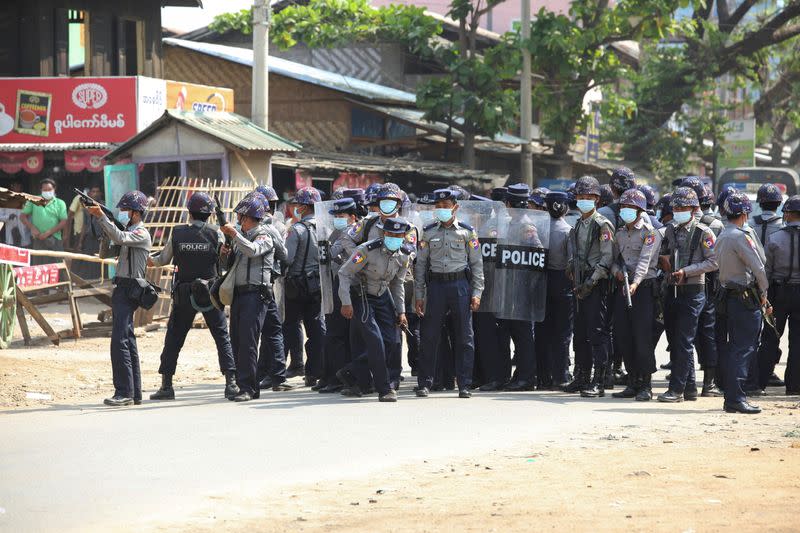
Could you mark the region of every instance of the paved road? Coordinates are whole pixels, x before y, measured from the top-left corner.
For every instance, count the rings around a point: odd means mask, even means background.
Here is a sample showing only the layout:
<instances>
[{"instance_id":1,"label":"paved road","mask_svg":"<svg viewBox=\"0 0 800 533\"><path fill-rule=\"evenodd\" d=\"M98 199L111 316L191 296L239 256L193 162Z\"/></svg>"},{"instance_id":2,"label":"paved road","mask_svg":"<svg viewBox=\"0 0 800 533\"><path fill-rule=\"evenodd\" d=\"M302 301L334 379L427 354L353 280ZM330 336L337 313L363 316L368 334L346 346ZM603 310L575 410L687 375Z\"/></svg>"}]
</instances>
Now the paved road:
<instances>
[{"instance_id":1,"label":"paved road","mask_svg":"<svg viewBox=\"0 0 800 533\"><path fill-rule=\"evenodd\" d=\"M660 420L696 415L702 411L606 398L591 401L560 393L477 394L470 400L459 400L452 392L434 394L429 399L415 399L406 380L397 404L379 404L375 398L347 399L314 393L306 389L279 394L267 393L263 399L239 405L219 399L220 387L199 386L179 391L179 399L169 403L148 402L137 408L111 409L96 405L64 406L0 413L0 531L82 531L126 525L128 529L175 519L208 506L211 497L247 488L254 492L272 490L284 484L349 477L425 459L470 455L568 436L578 428L592 427L599 419L606 425L641 423L655 412L662 413Z\"/></svg>"}]
</instances>

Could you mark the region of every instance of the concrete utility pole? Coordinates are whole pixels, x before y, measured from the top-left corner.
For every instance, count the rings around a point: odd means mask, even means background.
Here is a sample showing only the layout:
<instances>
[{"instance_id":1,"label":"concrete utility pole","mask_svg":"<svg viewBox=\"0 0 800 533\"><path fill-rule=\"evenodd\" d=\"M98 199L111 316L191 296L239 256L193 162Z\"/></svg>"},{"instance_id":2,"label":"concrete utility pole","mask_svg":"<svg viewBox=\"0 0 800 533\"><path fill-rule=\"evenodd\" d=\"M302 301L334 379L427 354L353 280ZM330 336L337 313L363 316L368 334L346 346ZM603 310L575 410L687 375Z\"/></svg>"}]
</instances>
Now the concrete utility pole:
<instances>
[{"instance_id":1,"label":"concrete utility pole","mask_svg":"<svg viewBox=\"0 0 800 533\"><path fill-rule=\"evenodd\" d=\"M521 171L522 181L533 188L533 168L531 142L532 110L531 56L526 46L523 46L522 53L523 62L521 79L520 136L524 141L521 150ZM524 43L530 38L530 0L522 0L521 25L521 36Z\"/></svg>"},{"instance_id":2,"label":"concrete utility pole","mask_svg":"<svg viewBox=\"0 0 800 533\"><path fill-rule=\"evenodd\" d=\"M254 57L252 71L252 99L251 116L253 122L264 129L268 129L268 63L269 51L268 36L270 13L269 0L256 0L252 9L253 19L253 51Z\"/></svg>"}]
</instances>

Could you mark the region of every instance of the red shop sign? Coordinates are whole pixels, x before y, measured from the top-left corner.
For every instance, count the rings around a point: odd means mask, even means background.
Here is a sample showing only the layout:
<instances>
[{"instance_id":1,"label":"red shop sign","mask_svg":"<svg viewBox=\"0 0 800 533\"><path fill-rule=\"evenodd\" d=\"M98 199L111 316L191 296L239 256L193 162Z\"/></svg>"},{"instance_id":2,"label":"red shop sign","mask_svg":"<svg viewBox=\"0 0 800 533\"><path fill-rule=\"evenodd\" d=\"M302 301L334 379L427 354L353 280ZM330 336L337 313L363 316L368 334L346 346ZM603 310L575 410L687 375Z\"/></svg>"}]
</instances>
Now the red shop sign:
<instances>
[{"instance_id":1,"label":"red shop sign","mask_svg":"<svg viewBox=\"0 0 800 533\"><path fill-rule=\"evenodd\" d=\"M123 142L136 134L136 77L103 78L0 78L0 143L106 142Z\"/></svg>"},{"instance_id":2,"label":"red shop sign","mask_svg":"<svg viewBox=\"0 0 800 533\"><path fill-rule=\"evenodd\" d=\"M103 156L109 152L106 150L74 150L72 151L65 151L64 155L65 161L65 168L68 172L77 173L87 169L90 172L98 172L102 171L105 165Z\"/></svg>"},{"instance_id":3,"label":"red shop sign","mask_svg":"<svg viewBox=\"0 0 800 533\"><path fill-rule=\"evenodd\" d=\"M8 174L15 174L24 169L28 174L35 174L40 172L43 167L43 152L39 151L31 151L27 152L8 152L0 153L0 170Z\"/></svg>"},{"instance_id":4,"label":"red shop sign","mask_svg":"<svg viewBox=\"0 0 800 533\"><path fill-rule=\"evenodd\" d=\"M10 245L0 244L0 263L9 264L17 266L30 266L30 253L28 249L11 246Z\"/></svg>"},{"instance_id":5,"label":"red shop sign","mask_svg":"<svg viewBox=\"0 0 800 533\"><path fill-rule=\"evenodd\" d=\"M15 274L16 282L18 287L34 287L54 284L59 282L59 264L46 264L42 265L23 267L18 267L13 269Z\"/></svg>"}]
</instances>

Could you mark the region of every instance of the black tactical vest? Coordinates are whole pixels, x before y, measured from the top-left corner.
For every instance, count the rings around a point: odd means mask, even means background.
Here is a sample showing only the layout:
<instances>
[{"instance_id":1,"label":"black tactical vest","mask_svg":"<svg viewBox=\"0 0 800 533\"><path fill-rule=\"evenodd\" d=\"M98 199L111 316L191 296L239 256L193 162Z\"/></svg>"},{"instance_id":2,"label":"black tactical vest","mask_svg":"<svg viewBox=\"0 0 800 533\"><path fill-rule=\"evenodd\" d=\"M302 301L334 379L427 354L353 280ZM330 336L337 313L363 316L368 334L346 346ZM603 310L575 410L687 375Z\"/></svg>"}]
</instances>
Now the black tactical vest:
<instances>
[{"instance_id":1,"label":"black tactical vest","mask_svg":"<svg viewBox=\"0 0 800 533\"><path fill-rule=\"evenodd\" d=\"M218 276L218 237L216 229L207 225L200 226L182 225L174 228L172 235L172 241L174 261L177 268L176 278L179 283L190 282L198 278L207 280Z\"/></svg>"}]
</instances>

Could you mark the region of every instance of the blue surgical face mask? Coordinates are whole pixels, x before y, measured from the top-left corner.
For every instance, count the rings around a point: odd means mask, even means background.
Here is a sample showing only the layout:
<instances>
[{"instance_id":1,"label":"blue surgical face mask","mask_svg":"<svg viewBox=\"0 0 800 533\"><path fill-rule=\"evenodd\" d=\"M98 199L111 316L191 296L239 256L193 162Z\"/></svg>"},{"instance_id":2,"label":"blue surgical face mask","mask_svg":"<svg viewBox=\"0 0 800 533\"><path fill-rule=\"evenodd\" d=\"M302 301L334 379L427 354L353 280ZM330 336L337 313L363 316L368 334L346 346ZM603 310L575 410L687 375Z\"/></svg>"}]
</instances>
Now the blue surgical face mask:
<instances>
[{"instance_id":1,"label":"blue surgical face mask","mask_svg":"<svg viewBox=\"0 0 800 533\"><path fill-rule=\"evenodd\" d=\"M379 205L380 210L383 214L388 215L392 214L396 212L398 207L398 201L389 199L383 199L385 200L380 200Z\"/></svg>"},{"instance_id":2,"label":"blue surgical face mask","mask_svg":"<svg viewBox=\"0 0 800 533\"><path fill-rule=\"evenodd\" d=\"M689 222L693 218L693 213L690 211L674 211L673 218L679 226Z\"/></svg>"},{"instance_id":3,"label":"blue surgical face mask","mask_svg":"<svg viewBox=\"0 0 800 533\"><path fill-rule=\"evenodd\" d=\"M300 220L302 219L302 215L299 210L299 208L293 208L293 215L295 219Z\"/></svg>"},{"instance_id":4,"label":"blue surgical face mask","mask_svg":"<svg viewBox=\"0 0 800 533\"><path fill-rule=\"evenodd\" d=\"M385 236L383 240L386 248L391 251L395 251L399 249L402 245L405 240L401 237L395 237Z\"/></svg>"},{"instance_id":5,"label":"blue surgical face mask","mask_svg":"<svg viewBox=\"0 0 800 533\"><path fill-rule=\"evenodd\" d=\"M120 211L117 217L118 221L124 225L127 226L130 222L130 213L127 211Z\"/></svg>"},{"instance_id":6,"label":"blue surgical face mask","mask_svg":"<svg viewBox=\"0 0 800 533\"><path fill-rule=\"evenodd\" d=\"M637 219L638 213L637 209L624 207L620 209L620 216L624 222L628 224L633 222Z\"/></svg>"},{"instance_id":7,"label":"blue surgical face mask","mask_svg":"<svg viewBox=\"0 0 800 533\"><path fill-rule=\"evenodd\" d=\"M49 191L42 191L41 194L42 198L49 200L53 199L55 196L55 192L51 190L47 190Z\"/></svg>"},{"instance_id":8,"label":"blue surgical face mask","mask_svg":"<svg viewBox=\"0 0 800 533\"><path fill-rule=\"evenodd\" d=\"M333 220L333 224L334 228L338 230L342 230L346 228L348 225L348 219L343 217L335 217Z\"/></svg>"},{"instance_id":9,"label":"blue surgical face mask","mask_svg":"<svg viewBox=\"0 0 800 533\"><path fill-rule=\"evenodd\" d=\"M583 213L589 213L595 209L595 201L587 199L578 199L576 202L578 209Z\"/></svg>"},{"instance_id":10,"label":"blue surgical face mask","mask_svg":"<svg viewBox=\"0 0 800 533\"><path fill-rule=\"evenodd\" d=\"M438 220L442 222L446 222L450 220L453 216L452 209L448 208L435 208L435 214Z\"/></svg>"}]
</instances>

